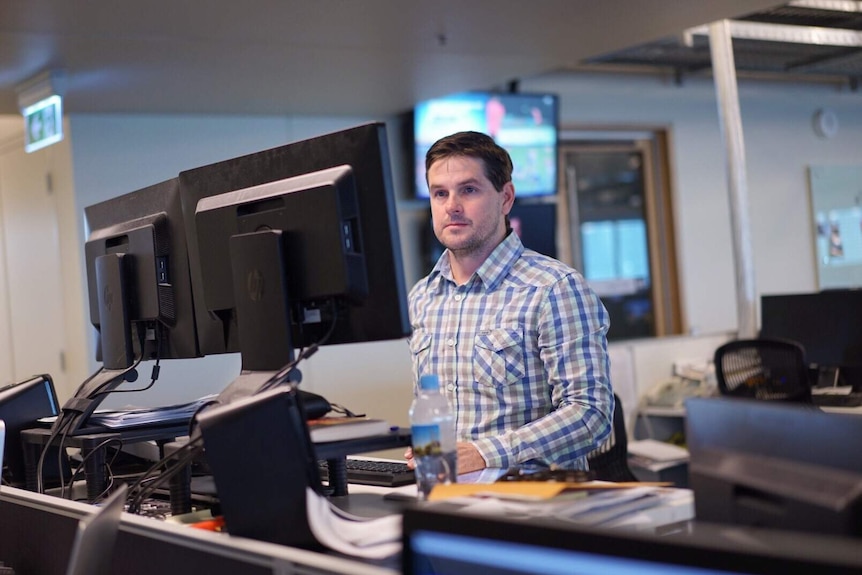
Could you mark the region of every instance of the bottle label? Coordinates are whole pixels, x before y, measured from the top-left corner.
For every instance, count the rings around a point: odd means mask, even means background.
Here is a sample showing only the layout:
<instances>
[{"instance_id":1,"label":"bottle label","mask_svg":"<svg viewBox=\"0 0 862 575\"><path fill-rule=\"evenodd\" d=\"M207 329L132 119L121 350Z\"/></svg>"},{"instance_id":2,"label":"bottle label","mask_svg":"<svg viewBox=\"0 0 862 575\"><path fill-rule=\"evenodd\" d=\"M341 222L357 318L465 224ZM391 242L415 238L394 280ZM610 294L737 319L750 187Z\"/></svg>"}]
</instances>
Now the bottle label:
<instances>
[{"instance_id":1,"label":"bottle label","mask_svg":"<svg viewBox=\"0 0 862 575\"><path fill-rule=\"evenodd\" d=\"M426 424L422 425L411 425L412 442L414 457L423 457L433 455L440 455L443 453L440 429L439 425L435 424Z\"/></svg>"}]
</instances>

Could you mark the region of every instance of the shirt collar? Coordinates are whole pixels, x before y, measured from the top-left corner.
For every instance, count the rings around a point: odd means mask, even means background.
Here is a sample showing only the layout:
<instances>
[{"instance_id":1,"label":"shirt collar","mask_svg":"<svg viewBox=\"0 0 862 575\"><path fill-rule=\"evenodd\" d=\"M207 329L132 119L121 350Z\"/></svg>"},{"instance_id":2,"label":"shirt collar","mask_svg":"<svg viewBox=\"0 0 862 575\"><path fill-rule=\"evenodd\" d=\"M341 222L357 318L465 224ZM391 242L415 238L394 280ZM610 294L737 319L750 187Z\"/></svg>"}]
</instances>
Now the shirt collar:
<instances>
[{"instance_id":1,"label":"shirt collar","mask_svg":"<svg viewBox=\"0 0 862 575\"><path fill-rule=\"evenodd\" d=\"M521 256L524 251L524 247L519 236L515 233L511 231L504 239L492 252L479 268L476 273L484 285L487 292L497 288L503 280L509 273L517 259Z\"/></svg>"}]
</instances>

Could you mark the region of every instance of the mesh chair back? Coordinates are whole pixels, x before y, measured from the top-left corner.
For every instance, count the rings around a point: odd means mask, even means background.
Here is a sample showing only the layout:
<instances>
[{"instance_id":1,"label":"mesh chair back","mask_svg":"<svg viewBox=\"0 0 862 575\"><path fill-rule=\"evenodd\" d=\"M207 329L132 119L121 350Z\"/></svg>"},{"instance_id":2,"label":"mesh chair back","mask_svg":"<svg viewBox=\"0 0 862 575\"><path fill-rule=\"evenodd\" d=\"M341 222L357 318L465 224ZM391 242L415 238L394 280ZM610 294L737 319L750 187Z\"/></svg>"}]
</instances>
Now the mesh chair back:
<instances>
[{"instance_id":1,"label":"mesh chair back","mask_svg":"<svg viewBox=\"0 0 862 575\"><path fill-rule=\"evenodd\" d=\"M728 342L716 350L714 358L718 388L722 395L752 399L806 402L811 402L810 384L804 349L800 344L789 340L769 339L745 339Z\"/></svg>"}]
</instances>

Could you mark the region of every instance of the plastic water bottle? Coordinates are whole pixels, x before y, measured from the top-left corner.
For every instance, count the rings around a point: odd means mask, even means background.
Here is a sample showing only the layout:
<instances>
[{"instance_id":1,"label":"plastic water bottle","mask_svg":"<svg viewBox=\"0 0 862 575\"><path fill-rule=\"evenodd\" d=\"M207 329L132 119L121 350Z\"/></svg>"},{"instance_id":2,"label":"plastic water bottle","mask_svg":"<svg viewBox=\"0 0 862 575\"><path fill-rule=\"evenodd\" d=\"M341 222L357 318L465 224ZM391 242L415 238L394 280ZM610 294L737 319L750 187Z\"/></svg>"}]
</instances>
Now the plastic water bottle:
<instances>
[{"instance_id":1,"label":"plastic water bottle","mask_svg":"<svg viewBox=\"0 0 862 575\"><path fill-rule=\"evenodd\" d=\"M416 466L415 472L419 499L426 500L434 485L454 483L457 477L457 458L454 414L446 398L440 391L439 378L435 375L424 375L420 377L418 394L411 405L409 413L411 427L413 455Z\"/></svg>"}]
</instances>

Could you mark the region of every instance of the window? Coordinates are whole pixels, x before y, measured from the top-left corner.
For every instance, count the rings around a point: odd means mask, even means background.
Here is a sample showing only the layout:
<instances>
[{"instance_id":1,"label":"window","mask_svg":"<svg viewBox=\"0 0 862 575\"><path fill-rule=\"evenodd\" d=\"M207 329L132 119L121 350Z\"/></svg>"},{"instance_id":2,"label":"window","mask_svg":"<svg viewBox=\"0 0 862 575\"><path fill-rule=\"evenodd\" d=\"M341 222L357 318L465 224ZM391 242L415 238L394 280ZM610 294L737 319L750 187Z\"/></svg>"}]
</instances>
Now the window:
<instances>
[{"instance_id":1,"label":"window","mask_svg":"<svg viewBox=\"0 0 862 575\"><path fill-rule=\"evenodd\" d=\"M682 332L670 191L668 181L666 134L661 130L634 133L564 130L560 142L560 157L564 193L560 195L561 211L564 218L569 259L603 300L611 316L610 340L678 334Z\"/></svg>"}]
</instances>

